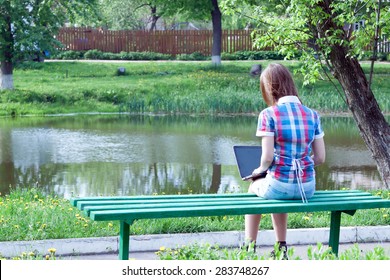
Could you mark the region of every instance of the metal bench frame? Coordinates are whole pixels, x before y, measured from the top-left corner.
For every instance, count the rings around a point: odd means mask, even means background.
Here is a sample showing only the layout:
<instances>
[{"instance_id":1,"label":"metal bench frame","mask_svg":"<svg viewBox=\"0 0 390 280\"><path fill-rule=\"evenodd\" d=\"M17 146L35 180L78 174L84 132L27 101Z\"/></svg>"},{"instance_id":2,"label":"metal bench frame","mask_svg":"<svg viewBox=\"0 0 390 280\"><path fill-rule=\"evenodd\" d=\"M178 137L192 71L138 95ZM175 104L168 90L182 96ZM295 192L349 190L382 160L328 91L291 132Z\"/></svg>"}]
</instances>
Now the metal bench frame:
<instances>
[{"instance_id":1,"label":"metal bench frame","mask_svg":"<svg viewBox=\"0 0 390 280\"><path fill-rule=\"evenodd\" d=\"M331 211L329 245L334 253L338 255L341 217L342 212L353 216L357 209L390 208L390 201L363 191L354 190L338 191L317 191L307 204L297 200L267 200L248 193L228 194L169 195L151 196L92 197L76 198L71 198L71 204L81 210L94 221L120 221L119 259L124 260L129 259L130 237L130 226L135 220L142 219L172 218L187 217L214 216L277 213L310 212Z\"/></svg>"}]
</instances>

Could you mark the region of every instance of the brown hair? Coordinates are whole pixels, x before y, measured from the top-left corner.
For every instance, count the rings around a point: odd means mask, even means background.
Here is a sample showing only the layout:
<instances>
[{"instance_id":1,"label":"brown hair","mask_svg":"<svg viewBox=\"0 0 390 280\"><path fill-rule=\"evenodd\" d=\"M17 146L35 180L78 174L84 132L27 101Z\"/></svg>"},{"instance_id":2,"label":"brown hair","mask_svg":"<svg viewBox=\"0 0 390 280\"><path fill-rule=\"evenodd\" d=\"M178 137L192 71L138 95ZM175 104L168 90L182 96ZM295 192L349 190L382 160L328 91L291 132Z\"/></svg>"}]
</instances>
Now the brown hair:
<instances>
[{"instance_id":1,"label":"brown hair","mask_svg":"<svg viewBox=\"0 0 390 280\"><path fill-rule=\"evenodd\" d=\"M296 88L291 74L287 68L284 65L272 63L263 71L260 77L260 86L262 94L264 100L267 104L269 106L275 105L279 99L284 96L292 95L298 97L298 93Z\"/></svg>"}]
</instances>

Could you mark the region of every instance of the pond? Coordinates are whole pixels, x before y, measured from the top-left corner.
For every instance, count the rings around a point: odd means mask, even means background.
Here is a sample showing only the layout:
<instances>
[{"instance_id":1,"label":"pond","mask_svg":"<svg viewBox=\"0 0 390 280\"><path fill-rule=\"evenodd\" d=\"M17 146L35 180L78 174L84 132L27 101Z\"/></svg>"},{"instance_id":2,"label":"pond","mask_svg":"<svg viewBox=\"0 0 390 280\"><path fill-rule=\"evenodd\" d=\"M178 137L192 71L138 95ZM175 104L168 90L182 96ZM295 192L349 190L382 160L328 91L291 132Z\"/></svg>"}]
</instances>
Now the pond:
<instances>
[{"instance_id":1,"label":"pond","mask_svg":"<svg viewBox=\"0 0 390 280\"><path fill-rule=\"evenodd\" d=\"M2 195L9 193L11 187L38 187L46 193L54 193L61 197L68 198L74 195L132 195L155 194L243 192L247 190L249 183L241 180L238 173L233 152L232 145L259 145L260 141L255 135L257 116L199 116L117 115L92 114L86 115L51 116L42 118L29 117L12 119L0 119L0 191ZM322 117L327 154L327 159L325 164L316 168L318 189L380 189L383 185L374 163L359 134L353 119L349 117Z\"/></svg>"}]
</instances>

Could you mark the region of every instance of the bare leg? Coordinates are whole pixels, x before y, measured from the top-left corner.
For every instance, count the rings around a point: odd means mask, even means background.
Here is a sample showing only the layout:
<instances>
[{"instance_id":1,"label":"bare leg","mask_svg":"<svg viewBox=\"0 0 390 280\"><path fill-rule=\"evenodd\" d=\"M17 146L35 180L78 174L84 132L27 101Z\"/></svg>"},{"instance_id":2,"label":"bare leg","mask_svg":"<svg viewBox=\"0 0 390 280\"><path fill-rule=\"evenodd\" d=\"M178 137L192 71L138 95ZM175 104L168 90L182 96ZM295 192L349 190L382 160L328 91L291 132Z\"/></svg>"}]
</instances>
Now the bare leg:
<instances>
[{"instance_id":1,"label":"bare leg","mask_svg":"<svg viewBox=\"0 0 390 280\"><path fill-rule=\"evenodd\" d=\"M258 231L261 218L261 214L252 214L250 215L245 215L245 241L248 242L256 242L257 238ZM252 183L248 191L250 193L254 193L251 188L252 187Z\"/></svg>"},{"instance_id":2,"label":"bare leg","mask_svg":"<svg viewBox=\"0 0 390 280\"><path fill-rule=\"evenodd\" d=\"M276 241L278 242L282 241L286 241L287 229L287 217L288 217L287 213L280 213L278 214L272 214L272 219L273 225L275 232Z\"/></svg>"},{"instance_id":3,"label":"bare leg","mask_svg":"<svg viewBox=\"0 0 390 280\"><path fill-rule=\"evenodd\" d=\"M261 219L261 215L259 214L257 215L245 215L245 241L247 242L251 242L256 241L259 228L260 221Z\"/></svg>"}]
</instances>

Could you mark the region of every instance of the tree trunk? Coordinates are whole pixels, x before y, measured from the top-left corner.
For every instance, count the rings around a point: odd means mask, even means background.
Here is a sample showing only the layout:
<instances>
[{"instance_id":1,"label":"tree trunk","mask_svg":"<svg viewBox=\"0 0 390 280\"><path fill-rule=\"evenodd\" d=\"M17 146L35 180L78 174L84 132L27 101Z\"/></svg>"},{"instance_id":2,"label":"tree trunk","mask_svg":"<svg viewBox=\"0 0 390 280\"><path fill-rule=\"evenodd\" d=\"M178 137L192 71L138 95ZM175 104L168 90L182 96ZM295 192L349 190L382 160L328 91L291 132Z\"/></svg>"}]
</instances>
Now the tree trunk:
<instances>
[{"instance_id":1,"label":"tree trunk","mask_svg":"<svg viewBox=\"0 0 390 280\"><path fill-rule=\"evenodd\" d=\"M213 9L211 13L212 17L213 33L212 57L212 63L215 65L220 65L221 63L221 55L222 33L222 19L221 12L218 5L218 0L211 0Z\"/></svg>"},{"instance_id":2,"label":"tree trunk","mask_svg":"<svg viewBox=\"0 0 390 280\"><path fill-rule=\"evenodd\" d=\"M9 14L3 14L4 24L4 29L0 30L0 39L2 46L0 49L0 89L13 89L14 85L13 84L13 66L12 62L13 56L13 47L14 43L11 26L11 18Z\"/></svg>"},{"instance_id":3,"label":"tree trunk","mask_svg":"<svg viewBox=\"0 0 390 280\"><path fill-rule=\"evenodd\" d=\"M379 106L370 88L366 77L357 59L348 55L348 51L347 47L336 44L331 46L331 50L329 58L334 68L334 75L341 85L344 91L349 109L352 113L362 137L376 162L378 170L386 188L390 189L390 127L381 111ZM321 1L318 5L327 13L330 15L328 20L322 24L318 24L317 29L319 35L324 37L330 31L341 28L337 27L332 20L332 12L330 6Z\"/></svg>"},{"instance_id":4,"label":"tree trunk","mask_svg":"<svg viewBox=\"0 0 390 280\"><path fill-rule=\"evenodd\" d=\"M0 89L12 89L14 88L13 81L13 67L12 62L7 62L3 61L1 62L0 73Z\"/></svg>"},{"instance_id":5,"label":"tree trunk","mask_svg":"<svg viewBox=\"0 0 390 280\"><path fill-rule=\"evenodd\" d=\"M150 7L151 11L151 22L150 31L156 30L156 28L157 22L160 17L157 14L157 10L156 6L152 6Z\"/></svg>"}]
</instances>

